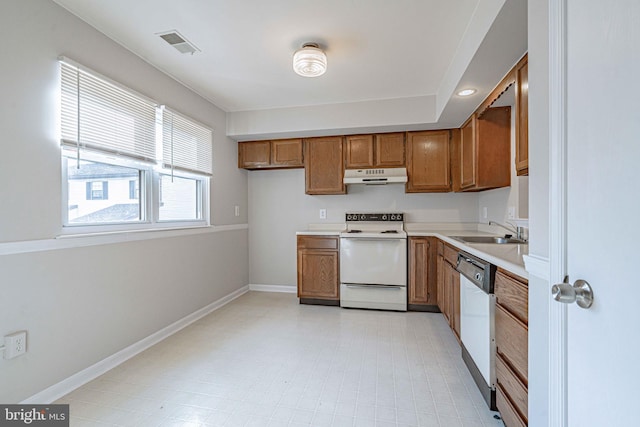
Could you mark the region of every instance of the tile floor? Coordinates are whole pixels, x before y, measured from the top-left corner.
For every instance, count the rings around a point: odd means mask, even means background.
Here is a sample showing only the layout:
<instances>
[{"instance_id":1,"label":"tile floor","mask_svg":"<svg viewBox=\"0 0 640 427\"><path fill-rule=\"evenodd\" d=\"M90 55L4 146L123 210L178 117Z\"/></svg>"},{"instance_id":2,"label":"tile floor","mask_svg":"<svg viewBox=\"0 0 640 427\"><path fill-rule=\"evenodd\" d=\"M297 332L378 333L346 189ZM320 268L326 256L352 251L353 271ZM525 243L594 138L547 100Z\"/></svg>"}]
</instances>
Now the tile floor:
<instances>
[{"instance_id":1,"label":"tile floor","mask_svg":"<svg viewBox=\"0 0 640 427\"><path fill-rule=\"evenodd\" d=\"M403 313L345 309L331 307L300 305L294 294L250 292L57 401L70 404L71 426L291 426L385 426L503 426L502 422L493 418L460 357L460 347L441 314L427 313Z\"/></svg>"}]
</instances>

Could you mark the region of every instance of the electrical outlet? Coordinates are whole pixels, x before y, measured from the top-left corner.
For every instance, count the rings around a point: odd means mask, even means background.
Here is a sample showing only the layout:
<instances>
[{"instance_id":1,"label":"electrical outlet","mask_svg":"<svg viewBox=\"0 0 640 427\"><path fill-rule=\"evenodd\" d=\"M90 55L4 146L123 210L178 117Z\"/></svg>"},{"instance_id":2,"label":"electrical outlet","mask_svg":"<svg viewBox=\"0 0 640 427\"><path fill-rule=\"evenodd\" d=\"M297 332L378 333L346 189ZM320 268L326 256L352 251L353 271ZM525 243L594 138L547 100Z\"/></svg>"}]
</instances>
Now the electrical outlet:
<instances>
[{"instance_id":1,"label":"electrical outlet","mask_svg":"<svg viewBox=\"0 0 640 427\"><path fill-rule=\"evenodd\" d=\"M11 359L21 355L26 352L26 345L27 331L19 331L4 337L4 343L5 347L4 352L4 359Z\"/></svg>"},{"instance_id":2,"label":"electrical outlet","mask_svg":"<svg viewBox=\"0 0 640 427\"><path fill-rule=\"evenodd\" d=\"M240 209L239 205L235 205L234 208L234 213L236 217L240 216Z\"/></svg>"},{"instance_id":3,"label":"electrical outlet","mask_svg":"<svg viewBox=\"0 0 640 427\"><path fill-rule=\"evenodd\" d=\"M320 209L319 214L319 218L322 219L326 219L327 217L327 210L325 209Z\"/></svg>"},{"instance_id":4,"label":"electrical outlet","mask_svg":"<svg viewBox=\"0 0 640 427\"><path fill-rule=\"evenodd\" d=\"M487 207L483 207L482 209L482 213L483 219L487 219L488 217L488 209Z\"/></svg>"},{"instance_id":5,"label":"electrical outlet","mask_svg":"<svg viewBox=\"0 0 640 427\"><path fill-rule=\"evenodd\" d=\"M515 217L515 207L513 206L509 206L508 209L508 219L514 219Z\"/></svg>"}]
</instances>

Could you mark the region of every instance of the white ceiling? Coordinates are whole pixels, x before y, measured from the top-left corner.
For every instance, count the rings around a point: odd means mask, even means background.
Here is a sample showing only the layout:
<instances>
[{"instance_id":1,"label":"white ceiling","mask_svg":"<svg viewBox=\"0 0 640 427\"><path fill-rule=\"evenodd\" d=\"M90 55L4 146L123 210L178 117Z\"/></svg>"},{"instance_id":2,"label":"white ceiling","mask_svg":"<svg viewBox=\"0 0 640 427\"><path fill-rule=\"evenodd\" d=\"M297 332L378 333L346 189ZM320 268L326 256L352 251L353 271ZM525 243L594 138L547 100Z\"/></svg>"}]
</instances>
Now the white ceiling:
<instances>
[{"instance_id":1,"label":"white ceiling","mask_svg":"<svg viewBox=\"0 0 640 427\"><path fill-rule=\"evenodd\" d=\"M474 57L490 28L482 22L493 23L505 0L328 0L323 1L289 0L53 0L161 70L172 76L227 112L254 111L304 106L322 106L367 101L408 99L418 97L438 97L439 112L447 110L452 93L458 86L471 84L479 86L479 93L463 113L473 109L506 72L503 65L494 70L488 70ZM318 42L328 55L328 71L319 78L303 78L292 72L292 53L305 42ZM201 50L194 54L181 54L156 34L175 29ZM526 50L526 0L506 0L525 4L524 35L524 51L521 45L513 52L506 52L506 64L513 65ZM474 82L473 77L465 74L474 62L484 70L483 81ZM494 51L506 50L498 45Z\"/></svg>"}]
</instances>

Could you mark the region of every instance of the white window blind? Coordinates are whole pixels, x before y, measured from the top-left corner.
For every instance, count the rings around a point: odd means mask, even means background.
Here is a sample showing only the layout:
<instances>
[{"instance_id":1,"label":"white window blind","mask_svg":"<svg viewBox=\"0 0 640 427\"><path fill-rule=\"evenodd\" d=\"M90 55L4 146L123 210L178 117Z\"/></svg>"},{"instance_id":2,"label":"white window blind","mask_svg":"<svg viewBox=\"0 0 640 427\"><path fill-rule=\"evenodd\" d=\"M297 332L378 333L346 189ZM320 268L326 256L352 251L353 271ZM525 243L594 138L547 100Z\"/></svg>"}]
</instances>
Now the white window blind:
<instances>
[{"instance_id":1,"label":"white window blind","mask_svg":"<svg viewBox=\"0 0 640 427\"><path fill-rule=\"evenodd\" d=\"M209 129L166 108L163 108L163 129L162 133L163 137L162 151L163 161L163 167L168 168L186 171L206 174L210 175L212 172L212 131Z\"/></svg>"},{"instance_id":2,"label":"white window blind","mask_svg":"<svg viewBox=\"0 0 640 427\"><path fill-rule=\"evenodd\" d=\"M61 119L62 145L84 147L103 152L116 154L147 161L156 161L156 153L155 129L156 123L156 103L116 85L70 62L61 61L61 106L62 114Z\"/></svg>"}]
</instances>

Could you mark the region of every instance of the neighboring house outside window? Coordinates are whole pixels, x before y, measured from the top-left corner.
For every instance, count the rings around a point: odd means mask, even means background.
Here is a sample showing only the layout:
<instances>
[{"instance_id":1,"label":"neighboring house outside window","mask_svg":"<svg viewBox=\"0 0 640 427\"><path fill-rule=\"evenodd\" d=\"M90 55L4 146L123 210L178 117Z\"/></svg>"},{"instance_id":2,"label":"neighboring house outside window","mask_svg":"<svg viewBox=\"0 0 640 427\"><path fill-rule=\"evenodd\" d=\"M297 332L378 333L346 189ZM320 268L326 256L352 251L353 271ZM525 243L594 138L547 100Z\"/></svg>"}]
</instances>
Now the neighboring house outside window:
<instances>
[{"instance_id":1,"label":"neighboring house outside window","mask_svg":"<svg viewBox=\"0 0 640 427\"><path fill-rule=\"evenodd\" d=\"M68 167L68 202L74 209L69 212L69 223L85 224L97 221L106 222L121 221L125 222L140 219L140 204L137 197L132 201L130 194L131 183L138 183L139 170L131 168L111 165L88 161L80 161L80 168L74 167Z\"/></svg>"},{"instance_id":2,"label":"neighboring house outside window","mask_svg":"<svg viewBox=\"0 0 640 427\"><path fill-rule=\"evenodd\" d=\"M86 200L101 200L108 199L108 181L91 181L86 183Z\"/></svg>"}]
</instances>

